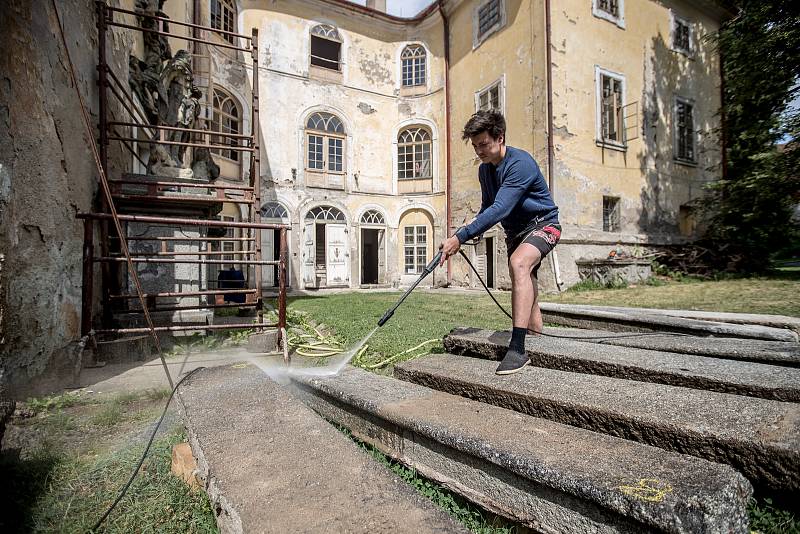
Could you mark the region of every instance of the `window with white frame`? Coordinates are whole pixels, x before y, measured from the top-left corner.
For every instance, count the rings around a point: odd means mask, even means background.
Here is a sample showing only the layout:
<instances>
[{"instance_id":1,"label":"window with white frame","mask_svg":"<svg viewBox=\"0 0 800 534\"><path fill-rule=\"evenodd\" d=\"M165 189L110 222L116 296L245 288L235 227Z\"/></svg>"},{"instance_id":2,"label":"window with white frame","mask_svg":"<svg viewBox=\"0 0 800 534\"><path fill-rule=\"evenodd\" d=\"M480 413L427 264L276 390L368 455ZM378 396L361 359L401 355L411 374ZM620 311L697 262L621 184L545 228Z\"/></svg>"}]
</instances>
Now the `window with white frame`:
<instances>
[{"instance_id":1,"label":"window with white frame","mask_svg":"<svg viewBox=\"0 0 800 534\"><path fill-rule=\"evenodd\" d=\"M676 97L674 109L675 119L675 160L686 163L696 163L695 139L693 102L684 98Z\"/></svg>"},{"instance_id":2,"label":"window with white frame","mask_svg":"<svg viewBox=\"0 0 800 534\"><path fill-rule=\"evenodd\" d=\"M225 134L241 134L242 130L241 115L242 117L241 109L235 99L229 94L223 90L215 87L213 91L213 111L210 131ZM226 145L234 147L238 146L238 139L221 136L217 136L211 135L211 144L216 145ZM221 149L217 148L210 151L231 160L238 162L240 155L238 151L230 149Z\"/></svg>"},{"instance_id":3,"label":"window with white frame","mask_svg":"<svg viewBox=\"0 0 800 534\"><path fill-rule=\"evenodd\" d=\"M323 112L319 112L311 115L308 119L306 125L306 169L310 171L325 172L340 174L345 172L344 159L345 137L344 126L339 118L332 114Z\"/></svg>"},{"instance_id":4,"label":"window with white frame","mask_svg":"<svg viewBox=\"0 0 800 534\"><path fill-rule=\"evenodd\" d=\"M410 127L401 131L398 136L398 179L403 180L432 178L431 162L431 134L427 129L420 127Z\"/></svg>"},{"instance_id":5,"label":"window with white frame","mask_svg":"<svg viewBox=\"0 0 800 534\"><path fill-rule=\"evenodd\" d=\"M596 72L598 117L598 139L600 143L624 147L626 142L623 109L625 94L625 80L622 76L598 68Z\"/></svg>"},{"instance_id":6,"label":"window with white frame","mask_svg":"<svg viewBox=\"0 0 800 534\"><path fill-rule=\"evenodd\" d=\"M385 225L385 220L382 214L376 210L368 210L361 216L361 224L374 225Z\"/></svg>"},{"instance_id":7,"label":"window with white frame","mask_svg":"<svg viewBox=\"0 0 800 534\"><path fill-rule=\"evenodd\" d=\"M426 52L424 47L420 45L410 45L405 47L401 55L402 67L402 85L406 87L426 85Z\"/></svg>"},{"instance_id":8,"label":"window with white frame","mask_svg":"<svg viewBox=\"0 0 800 534\"><path fill-rule=\"evenodd\" d=\"M497 82L486 88L478 92L476 96L476 111L483 110L483 111L492 110L496 110L502 112L502 85L500 79Z\"/></svg>"},{"instance_id":9,"label":"window with white frame","mask_svg":"<svg viewBox=\"0 0 800 534\"><path fill-rule=\"evenodd\" d=\"M612 22L624 29L624 0L593 0L592 10L595 16Z\"/></svg>"},{"instance_id":10,"label":"window with white frame","mask_svg":"<svg viewBox=\"0 0 800 534\"><path fill-rule=\"evenodd\" d=\"M603 231L608 232L620 232L620 198L618 197L603 196Z\"/></svg>"},{"instance_id":11,"label":"window with white frame","mask_svg":"<svg viewBox=\"0 0 800 534\"><path fill-rule=\"evenodd\" d=\"M692 45L693 35L691 23L689 21L678 16L673 11L672 16L672 49L688 56L692 55Z\"/></svg>"},{"instance_id":12,"label":"window with white frame","mask_svg":"<svg viewBox=\"0 0 800 534\"><path fill-rule=\"evenodd\" d=\"M210 6L211 16L211 27L226 32L235 32L236 24L236 9L234 0L211 0ZM234 43L234 36L223 33L219 33L222 38L232 44Z\"/></svg>"},{"instance_id":13,"label":"window with white frame","mask_svg":"<svg viewBox=\"0 0 800 534\"><path fill-rule=\"evenodd\" d=\"M504 0L482 0L477 5L476 9L473 13L473 47L476 47L505 24Z\"/></svg>"},{"instance_id":14,"label":"window with white frame","mask_svg":"<svg viewBox=\"0 0 800 534\"><path fill-rule=\"evenodd\" d=\"M342 40L337 29L333 26L325 24L320 24L311 29L311 56L310 60L312 65L341 72L341 48Z\"/></svg>"},{"instance_id":15,"label":"window with white frame","mask_svg":"<svg viewBox=\"0 0 800 534\"><path fill-rule=\"evenodd\" d=\"M421 274L427 263L427 227L423 225L407 226L404 229L404 274Z\"/></svg>"}]
</instances>

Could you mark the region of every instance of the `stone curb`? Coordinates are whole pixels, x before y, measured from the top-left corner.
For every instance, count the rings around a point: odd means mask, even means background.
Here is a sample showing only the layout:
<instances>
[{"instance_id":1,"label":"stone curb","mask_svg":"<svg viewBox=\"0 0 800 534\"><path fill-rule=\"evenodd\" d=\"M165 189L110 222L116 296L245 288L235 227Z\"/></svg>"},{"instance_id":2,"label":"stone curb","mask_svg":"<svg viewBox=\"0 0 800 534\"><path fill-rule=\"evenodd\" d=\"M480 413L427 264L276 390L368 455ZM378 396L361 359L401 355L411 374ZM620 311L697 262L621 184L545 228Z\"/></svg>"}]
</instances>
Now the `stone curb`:
<instances>
[{"instance_id":1,"label":"stone curb","mask_svg":"<svg viewBox=\"0 0 800 534\"><path fill-rule=\"evenodd\" d=\"M648 332L665 331L704 336L733 337L738 338L793 342L797 342L799 338L797 333L792 330L755 325L743 325L643 313L634 308L624 308L622 312L588 307L549 303L541 303L541 309L544 322L579 328L602 329L618 332L629 331L644 331Z\"/></svg>"},{"instance_id":2,"label":"stone curb","mask_svg":"<svg viewBox=\"0 0 800 534\"><path fill-rule=\"evenodd\" d=\"M566 424L649 444L657 447L732 465L757 485L774 489L795 491L800 489L800 405L742 396L528 366L516 374L499 377L493 373L497 362L440 353L395 365L395 376L421 385Z\"/></svg>"},{"instance_id":3,"label":"stone curb","mask_svg":"<svg viewBox=\"0 0 800 534\"><path fill-rule=\"evenodd\" d=\"M584 337L595 337L608 336L601 342L605 345L621 346L684 354L688 354L792 367L800 367L800 343L746 339L689 336L652 333L642 336L599 330L553 327L546 327L543 332L563 336L571 336L578 340Z\"/></svg>"},{"instance_id":4,"label":"stone curb","mask_svg":"<svg viewBox=\"0 0 800 534\"><path fill-rule=\"evenodd\" d=\"M489 509L541 532L617 532L747 532L747 502L751 493L750 483L730 467L533 417L349 367L338 376L323 378L294 378L305 402L325 417L349 428L359 437L379 447L388 454Z\"/></svg>"},{"instance_id":5,"label":"stone curb","mask_svg":"<svg viewBox=\"0 0 800 534\"><path fill-rule=\"evenodd\" d=\"M786 368L775 366L632 348L623 348L584 341L528 336L526 340L526 351L534 366L580 373L591 374L749 396L782 401L800 402L800 369ZM444 338L444 347L449 353L499 360L505 355L510 339L510 333L468 328L457 328Z\"/></svg>"},{"instance_id":6,"label":"stone curb","mask_svg":"<svg viewBox=\"0 0 800 534\"><path fill-rule=\"evenodd\" d=\"M217 515L217 523L222 533L387 533L467 533L466 529L392 473L377 463L348 438L308 408L286 390L273 382L258 368L243 363L199 371L179 388L178 397L187 425L192 451L198 463L198 472Z\"/></svg>"}]
</instances>

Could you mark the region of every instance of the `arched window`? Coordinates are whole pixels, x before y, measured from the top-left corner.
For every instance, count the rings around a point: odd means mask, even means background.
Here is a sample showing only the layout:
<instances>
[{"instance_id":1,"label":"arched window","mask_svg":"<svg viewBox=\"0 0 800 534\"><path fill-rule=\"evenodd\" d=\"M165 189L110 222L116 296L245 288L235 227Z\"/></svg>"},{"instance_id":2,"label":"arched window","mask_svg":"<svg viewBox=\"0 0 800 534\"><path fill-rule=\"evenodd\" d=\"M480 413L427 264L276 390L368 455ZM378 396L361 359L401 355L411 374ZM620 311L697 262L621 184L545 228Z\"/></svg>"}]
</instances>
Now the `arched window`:
<instances>
[{"instance_id":1,"label":"arched window","mask_svg":"<svg viewBox=\"0 0 800 534\"><path fill-rule=\"evenodd\" d=\"M337 29L333 26L326 24L320 24L311 29L311 65L317 66L328 69L339 71L341 70L341 46L342 40Z\"/></svg>"},{"instance_id":2,"label":"arched window","mask_svg":"<svg viewBox=\"0 0 800 534\"><path fill-rule=\"evenodd\" d=\"M213 113L210 130L224 134L242 134L242 129L241 117L242 113L240 107L232 96L219 88L214 88L213 95ZM221 136L211 136L211 144L216 145L221 145L238 146L238 139ZM237 162L241 159L238 151L226 149L212 149L212 152L221 156Z\"/></svg>"},{"instance_id":3,"label":"arched window","mask_svg":"<svg viewBox=\"0 0 800 534\"><path fill-rule=\"evenodd\" d=\"M368 210L362 215L361 220L361 224L385 225L385 221L382 214L376 210Z\"/></svg>"},{"instance_id":4,"label":"arched window","mask_svg":"<svg viewBox=\"0 0 800 534\"><path fill-rule=\"evenodd\" d=\"M312 209L306 214L305 219L308 221L331 222L347 222L342 212L336 208L331 206L319 206Z\"/></svg>"},{"instance_id":5,"label":"arched window","mask_svg":"<svg viewBox=\"0 0 800 534\"><path fill-rule=\"evenodd\" d=\"M322 112L311 114L306 123L306 134L307 148L306 169L310 171L325 172L341 174L345 172L344 157L345 131L341 120L333 114Z\"/></svg>"},{"instance_id":6,"label":"arched window","mask_svg":"<svg viewBox=\"0 0 800 534\"><path fill-rule=\"evenodd\" d=\"M401 55L402 65L402 86L417 86L426 84L426 52L423 46L419 45L409 45L403 51Z\"/></svg>"},{"instance_id":7,"label":"arched window","mask_svg":"<svg viewBox=\"0 0 800 534\"><path fill-rule=\"evenodd\" d=\"M236 9L234 0L211 0L210 9L211 7L211 27L220 30L227 32L236 32ZM232 44L234 44L234 36L221 33L220 36L225 40Z\"/></svg>"},{"instance_id":8,"label":"arched window","mask_svg":"<svg viewBox=\"0 0 800 534\"><path fill-rule=\"evenodd\" d=\"M411 179L432 178L431 161L431 135L427 129L419 127L412 127L401 131L398 137L398 180Z\"/></svg>"},{"instance_id":9,"label":"arched window","mask_svg":"<svg viewBox=\"0 0 800 534\"><path fill-rule=\"evenodd\" d=\"M287 210L279 202L268 202L263 205L260 210L260 215L262 219L276 219L282 221L288 221L289 218Z\"/></svg>"}]
</instances>

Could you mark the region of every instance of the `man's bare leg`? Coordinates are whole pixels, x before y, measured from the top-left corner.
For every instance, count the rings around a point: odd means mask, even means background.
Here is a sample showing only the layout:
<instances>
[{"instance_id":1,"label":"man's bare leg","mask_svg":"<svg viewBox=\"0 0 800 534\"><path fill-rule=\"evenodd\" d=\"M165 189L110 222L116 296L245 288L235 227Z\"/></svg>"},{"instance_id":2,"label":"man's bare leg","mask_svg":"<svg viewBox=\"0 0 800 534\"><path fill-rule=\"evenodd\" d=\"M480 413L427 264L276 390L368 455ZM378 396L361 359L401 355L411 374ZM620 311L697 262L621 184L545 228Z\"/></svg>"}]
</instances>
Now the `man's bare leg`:
<instances>
[{"instance_id":1,"label":"man's bare leg","mask_svg":"<svg viewBox=\"0 0 800 534\"><path fill-rule=\"evenodd\" d=\"M531 276L530 276L533 288L533 302L531 308L528 326L528 334L539 335L542 331L543 325L543 321L538 299L539 292L538 289L538 279L532 270Z\"/></svg>"},{"instance_id":2,"label":"man's bare leg","mask_svg":"<svg viewBox=\"0 0 800 534\"><path fill-rule=\"evenodd\" d=\"M531 312L536 300L537 291L531 275L533 267L538 264L541 258L541 252L533 245L522 243L509 259L509 269L512 281L512 336L508 351L496 371L497 374L510 374L518 371L528 363L528 359L524 346L525 337L531 318Z\"/></svg>"}]
</instances>

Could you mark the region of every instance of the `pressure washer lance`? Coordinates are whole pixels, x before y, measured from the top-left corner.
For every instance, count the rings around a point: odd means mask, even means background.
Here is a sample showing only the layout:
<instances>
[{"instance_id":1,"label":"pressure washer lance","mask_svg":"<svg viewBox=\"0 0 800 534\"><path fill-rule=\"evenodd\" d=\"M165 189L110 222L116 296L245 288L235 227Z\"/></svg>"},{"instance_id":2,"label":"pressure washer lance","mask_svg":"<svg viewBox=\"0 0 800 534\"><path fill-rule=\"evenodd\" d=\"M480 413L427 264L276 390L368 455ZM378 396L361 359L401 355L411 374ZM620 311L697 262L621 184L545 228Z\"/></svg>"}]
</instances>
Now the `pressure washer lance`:
<instances>
[{"instance_id":1,"label":"pressure washer lance","mask_svg":"<svg viewBox=\"0 0 800 534\"><path fill-rule=\"evenodd\" d=\"M396 310L423 279L433 272L441 260L442 253L440 250L434 257L431 262L427 264L419 278L415 281L413 285L408 288L396 304L386 312L378 322L378 327L382 327L393 315Z\"/></svg>"}]
</instances>

